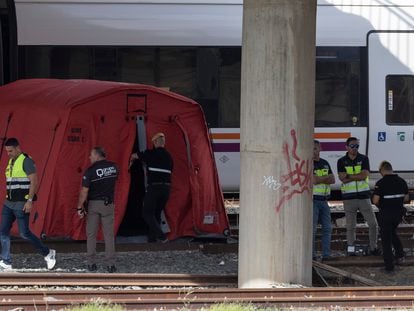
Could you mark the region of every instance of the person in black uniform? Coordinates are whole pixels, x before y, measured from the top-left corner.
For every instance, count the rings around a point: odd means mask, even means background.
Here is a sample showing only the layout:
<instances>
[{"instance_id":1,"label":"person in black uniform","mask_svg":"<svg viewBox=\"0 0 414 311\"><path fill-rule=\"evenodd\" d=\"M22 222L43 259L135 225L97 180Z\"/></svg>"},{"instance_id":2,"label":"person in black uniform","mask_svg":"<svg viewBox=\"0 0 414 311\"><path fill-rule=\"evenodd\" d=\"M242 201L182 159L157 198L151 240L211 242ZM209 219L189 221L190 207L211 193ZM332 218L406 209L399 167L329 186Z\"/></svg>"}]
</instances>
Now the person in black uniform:
<instances>
[{"instance_id":1,"label":"person in black uniform","mask_svg":"<svg viewBox=\"0 0 414 311\"><path fill-rule=\"evenodd\" d=\"M114 191L116 182L118 175L118 169L115 163L106 160L106 153L102 147L94 147L91 151L89 158L92 164L85 172L82 181L82 188L79 196L78 207L78 215L82 218L87 214L87 223L86 227L87 241L88 271L97 271L96 260L96 237L99 226L99 222L102 222L103 231L105 243L105 255L108 273L112 273L116 271L116 267L114 263L115 258L114 233ZM83 206L88 199L88 206L87 211Z\"/></svg>"},{"instance_id":2,"label":"person in black uniform","mask_svg":"<svg viewBox=\"0 0 414 311\"><path fill-rule=\"evenodd\" d=\"M171 182L171 175L173 167L173 161L171 156L165 148L165 135L162 133L157 133L151 138L154 148L150 150L145 150L144 152L134 153L131 156L131 162L138 159L146 163L147 169L148 186L144 200L142 215L149 229L148 234L148 242L167 242L168 240L165 233L161 230L161 214L169 198Z\"/></svg>"},{"instance_id":3,"label":"person in black uniform","mask_svg":"<svg viewBox=\"0 0 414 311\"><path fill-rule=\"evenodd\" d=\"M395 254L395 262L400 265L404 260L404 253L402 244L396 232L396 229L404 216L405 210L403 203L409 201L408 188L407 184L404 179L403 179L393 172L392 164L384 160L379 167L379 171L383 177L383 178L376 182L372 199L373 203L379 208L379 214L378 216L385 268L386 271L394 271L394 258L392 248L394 248Z\"/></svg>"}]
</instances>

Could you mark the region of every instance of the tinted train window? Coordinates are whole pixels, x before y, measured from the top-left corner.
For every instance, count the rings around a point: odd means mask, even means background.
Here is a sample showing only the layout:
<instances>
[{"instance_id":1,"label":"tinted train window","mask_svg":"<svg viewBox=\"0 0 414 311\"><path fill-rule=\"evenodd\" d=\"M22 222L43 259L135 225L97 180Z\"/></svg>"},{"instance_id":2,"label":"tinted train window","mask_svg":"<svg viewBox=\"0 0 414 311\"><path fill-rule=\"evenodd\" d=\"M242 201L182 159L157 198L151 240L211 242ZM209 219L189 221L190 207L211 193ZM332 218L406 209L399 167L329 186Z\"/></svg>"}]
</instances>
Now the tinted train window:
<instances>
[{"instance_id":1,"label":"tinted train window","mask_svg":"<svg viewBox=\"0 0 414 311\"><path fill-rule=\"evenodd\" d=\"M315 111L315 127L322 127L364 126L367 121L366 108L362 105L361 78L361 48L357 47L318 47L316 55L316 88Z\"/></svg>"},{"instance_id":2,"label":"tinted train window","mask_svg":"<svg viewBox=\"0 0 414 311\"><path fill-rule=\"evenodd\" d=\"M202 105L209 127L239 127L240 111L241 47L222 48L214 47L65 47L28 46L20 48L19 59L20 78L52 78L73 79L77 78L94 79L148 84L166 88L177 93L193 99Z\"/></svg>"},{"instance_id":3,"label":"tinted train window","mask_svg":"<svg viewBox=\"0 0 414 311\"><path fill-rule=\"evenodd\" d=\"M21 48L19 55L20 59L20 78L85 78L148 84L167 88L172 91L194 99L202 105L209 127L240 127L240 88L241 66L241 47L215 47L54 47L41 46L35 47L27 46ZM315 125L319 127L346 126L364 126L367 122L367 110L362 83L363 62L361 60L362 48L354 47L318 47L316 63L316 106Z\"/></svg>"},{"instance_id":4,"label":"tinted train window","mask_svg":"<svg viewBox=\"0 0 414 311\"><path fill-rule=\"evenodd\" d=\"M414 76L410 75L388 75L386 78L386 106L386 120L387 124L395 125L399 124L406 125L414 124Z\"/></svg>"},{"instance_id":5,"label":"tinted train window","mask_svg":"<svg viewBox=\"0 0 414 311\"><path fill-rule=\"evenodd\" d=\"M18 60L16 18L14 1L8 0L0 0L0 85L2 85L14 81L18 79Z\"/></svg>"}]
</instances>

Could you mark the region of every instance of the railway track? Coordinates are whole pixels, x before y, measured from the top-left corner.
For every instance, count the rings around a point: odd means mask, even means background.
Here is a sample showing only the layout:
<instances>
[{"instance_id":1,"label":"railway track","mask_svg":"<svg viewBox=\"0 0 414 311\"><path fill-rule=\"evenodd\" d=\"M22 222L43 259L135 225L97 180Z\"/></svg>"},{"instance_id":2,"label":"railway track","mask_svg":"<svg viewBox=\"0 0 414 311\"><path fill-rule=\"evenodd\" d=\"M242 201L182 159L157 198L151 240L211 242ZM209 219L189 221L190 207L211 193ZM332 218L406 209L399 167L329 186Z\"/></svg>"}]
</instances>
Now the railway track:
<instances>
[{"instance_id":1,"label":"railway track","mask_svg":"<svg viewBox=\"0 0 414 311\"><path fill-rule=\"evenodd\" d=\"M205 275L183 274L136 274L118 273L114 274L102 273L0 273L0 286L93 286L186 286L204 287L219 286L237 286L237 275Z\"/></svg>"},{"instance_id":2,"label":"railway track","mask_svg":"<svg viewBox=\"0 0 414 311\"><path fill-rule=\"evenodd\" d=\"M287 308L292 307L308 308L313 307L330 307L334 306L349 307L380 307L385 308L412 307L414 303L414 286L405 287L386 287L318 288L297 288L257 289L199 289L195 290L183 289L153 290L107 290L59 291L53 290L19 291L1 291L0 307L9 309L20 308L27 310L57 309L73 305L84 304L95 300L106 301L123 305L127 308L144 309L154 308L172 309L179 308L198 309L222 302L231 303L249 303L258 306Z\"/></svg>"}]
</instances>

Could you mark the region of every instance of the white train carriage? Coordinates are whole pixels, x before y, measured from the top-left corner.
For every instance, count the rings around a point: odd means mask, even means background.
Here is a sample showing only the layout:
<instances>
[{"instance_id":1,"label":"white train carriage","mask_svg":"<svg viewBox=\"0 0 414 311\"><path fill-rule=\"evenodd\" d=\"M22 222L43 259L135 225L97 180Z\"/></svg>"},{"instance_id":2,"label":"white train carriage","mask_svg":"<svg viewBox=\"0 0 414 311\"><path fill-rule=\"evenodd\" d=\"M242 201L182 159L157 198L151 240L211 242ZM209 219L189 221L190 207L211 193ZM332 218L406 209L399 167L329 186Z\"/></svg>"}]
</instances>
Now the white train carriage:
<instances>
[{"instance_id":1,"label":"white train carriage","mask_svg":"<svg viewBox=\"0 0 414 311\"><path fill-rule=\"evenodd\" d=\"M20 78L46 77L57 78L86 78L143 83L164 87L194 99L202 105L211 129L217 166L224 191L238 191L240 158L239 151L240 83L242 21L242 0L119 0L0 0L1 37L0 54L1 84ZM370 156L373 181L379 176L375 172L381 160L388 159L410 185L414 186L414 101L414 1L400 0L319 0L317 10L316 93L315 137L322 142L322 157L328 159L335 171L337 159L345 153L345 138L352 136L360 137L360 152Z\"/></svg>"}]
</instances>

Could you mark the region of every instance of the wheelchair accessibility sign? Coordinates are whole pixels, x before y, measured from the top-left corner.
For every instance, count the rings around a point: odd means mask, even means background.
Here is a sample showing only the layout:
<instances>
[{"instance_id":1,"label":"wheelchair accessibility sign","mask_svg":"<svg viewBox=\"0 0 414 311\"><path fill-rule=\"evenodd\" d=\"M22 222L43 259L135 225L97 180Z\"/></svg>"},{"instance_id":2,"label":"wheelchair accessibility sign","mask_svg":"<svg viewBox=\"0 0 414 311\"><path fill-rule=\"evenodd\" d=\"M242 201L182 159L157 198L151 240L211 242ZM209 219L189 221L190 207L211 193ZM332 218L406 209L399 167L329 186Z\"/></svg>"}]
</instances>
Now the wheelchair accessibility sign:
<instances>
[{"instance_id":1,"label":"wheelchair accessibility sign","mask_svg":"<svg viewBox=\"0 0 414 311\"><path fill-rule=\"evenodd\" d=\"M378 141L381 142L385 142L386 140L386 132L378 132Z\"/></svg>"}]
</instances>

